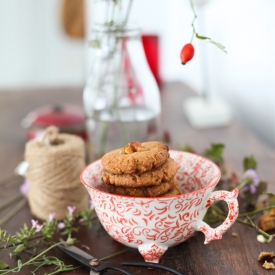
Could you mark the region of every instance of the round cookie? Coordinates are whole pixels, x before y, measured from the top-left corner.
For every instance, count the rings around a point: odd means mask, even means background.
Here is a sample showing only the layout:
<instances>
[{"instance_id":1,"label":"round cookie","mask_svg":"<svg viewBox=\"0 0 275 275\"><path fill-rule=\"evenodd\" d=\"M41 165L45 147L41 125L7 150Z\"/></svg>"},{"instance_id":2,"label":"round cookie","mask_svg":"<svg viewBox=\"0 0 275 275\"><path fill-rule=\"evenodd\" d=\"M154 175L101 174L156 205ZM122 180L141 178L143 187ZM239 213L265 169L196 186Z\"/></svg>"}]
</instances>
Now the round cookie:
<instances>
[{"instance_id":1,"label":"round cookie","mask_svg":"<svg viewBox=\"0 0 275 275\"><path fill-rule=\"evenodd\" d=\"M117 149L109 152L105 154L102 158L102 163L103 169L110 173L115 174L121 174L142 173L149 170L160 167L166 161L169 156L169 150L168 146L158 141L153 141L149 142L145 142L141 143L137 142L131 142L127 144L124 148Z\"/></svg>"},{"instance_id":2,"label":"round cookie","mask_svg":"<svg viewBox=\"0 0 275 275\"><path fill-rule=\"evenodd\" d=\"M140 197L155 197L160 196L166 193L177 186L177 182L176 177L174 177L168 182L164 182L159 185L155 186L143 187L126 187L116 186L111 184L107 184L107 188L110 193L127 196Z\"/></svg>"},{"instance_id":3,"label":"round cookie","mask_svg":"<svg viewBox=\"0 0 275 275\"><path fill-rule=\"evenodd\" d=\"M177 184L175 187L170 190L166 193L162 195L163 197L166 196L173 196L181 194L180 193L180 188Z\"/></svg>"},{"instance_id":4,"label":"round cookie","mask_svg":"<svg viewBox=\"0 0 275 275\"><path fill-rule=\"evenodd\" d=\"M175 161L169 157L165 163L161 166L155 169L138 174L137 173L116 175L103 170L101 176L103 182L116 185L116 186L131 187L142 187L147 186L158 185L162 182L167 182L171 180L174 176L176 174L177 168Z\"/></svg>"}]
</instances>

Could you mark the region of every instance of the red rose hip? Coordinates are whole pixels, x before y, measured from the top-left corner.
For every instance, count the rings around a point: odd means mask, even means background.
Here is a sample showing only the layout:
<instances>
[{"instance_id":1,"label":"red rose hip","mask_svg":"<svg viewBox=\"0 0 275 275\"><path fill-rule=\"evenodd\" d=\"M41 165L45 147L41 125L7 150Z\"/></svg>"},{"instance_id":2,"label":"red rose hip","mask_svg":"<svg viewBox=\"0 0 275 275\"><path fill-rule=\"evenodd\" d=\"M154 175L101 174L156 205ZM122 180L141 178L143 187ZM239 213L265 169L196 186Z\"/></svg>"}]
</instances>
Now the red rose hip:
<instances>
[{"instance_id":1,"label":"red rose hip","mask_svg":"<svg viewBox=\"0 0 275 275\"><path fill-rule=\"evenodd\" d=\"M195 50L194 49L193 45L190 43L189 43L185 45L184 46L181 51L180 56L182 64L184 65L193 58Z\"/></svg>"}]
</instances>

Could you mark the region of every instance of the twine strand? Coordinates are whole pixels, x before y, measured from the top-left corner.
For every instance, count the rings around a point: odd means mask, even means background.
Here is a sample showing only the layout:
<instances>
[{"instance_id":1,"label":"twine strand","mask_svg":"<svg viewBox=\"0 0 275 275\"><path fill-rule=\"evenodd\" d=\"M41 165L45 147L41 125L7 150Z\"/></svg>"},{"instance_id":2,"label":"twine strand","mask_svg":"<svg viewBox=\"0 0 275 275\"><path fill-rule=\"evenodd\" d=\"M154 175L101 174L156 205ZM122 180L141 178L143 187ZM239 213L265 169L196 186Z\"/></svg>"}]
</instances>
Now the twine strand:
<instances>
[{"instance_id":1,"label":"twine strand","mask_svg":"<svg viewBox=\"0 0 275 275\"><path fill-rule=\"evenodd\" d=\"M56 141L58 136L59 130L56 126L49 126L45 131L45 132L42 139L42 144L46 146L54 145L54 144Z\"/></svg>"}]
</instances>

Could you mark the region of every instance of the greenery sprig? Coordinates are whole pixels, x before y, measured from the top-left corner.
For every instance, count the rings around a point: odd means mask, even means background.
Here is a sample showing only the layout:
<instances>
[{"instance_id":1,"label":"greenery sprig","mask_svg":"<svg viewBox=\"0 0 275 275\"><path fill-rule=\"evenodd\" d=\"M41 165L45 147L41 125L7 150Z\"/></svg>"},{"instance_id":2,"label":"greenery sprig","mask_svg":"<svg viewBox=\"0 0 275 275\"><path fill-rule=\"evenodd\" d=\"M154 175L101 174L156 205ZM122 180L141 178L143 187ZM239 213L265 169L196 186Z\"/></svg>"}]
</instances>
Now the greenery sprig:
<instances>
[{"instance_id":1,"label":"greenery sprig","mask_svg":"<svg viewBox=\"0 0 275 275\"><path fill-rule=\"evenodd\" d=\"M218 144L211 144L210 147L205 149L201 154L217 164L222 172L222 177L216 188L230 191L234 188L240 189L239 203L242 207L242 211L249 210L250 208L251 211L240 213L236 221L242 224L255 228L258 233L265 237L267 243L273 239L274 235L268 233L257 226L257 219L259 215L275 207L275 194L267 191L267 182L260 179L260 177L257 172L257 161L253 155L244 157L243 162L243 170L244 172L241 179L234 173L228 176L223 155L223 153L225 146L222 144L216 143ZM223 205L218 202L212 204L208 209L204 220L209 223L222 222L227 215L227 209L224 209ZM189 152L197 153L190 145L181 145L178 149ZM260 199L264 193L270 196L264 201Z\"/></svg>"},{"instance_id":2,"label":"greenery sprig","mask_svg":"<svg viewBox=\"0 0 275 275\"><path fill-rule=\"evenodd\" d=\"M125 1L121 0L101 0L106 2L107 6L106 7L106 14L108 14L106 21L102 24L105 26L112 27L116 27L118 30L122 28L127 24L131 11L133 3L133 0L129 0L126 9L126 13L124 19L120 19L124 17L122 17L122 8L125 4ZM191 24L192 30L192 35L190 44L195 36L197 39L204 40L214 45L226 53L225 46L215 41L209 37L205 36L199 35L195 27L195 22L198 18L195 9L193 0L189 0L190 6L193 13L193 19ZM100 40L96 38L90 41L89 44L92 48L100 48L101 46ZM115 19L118 18L118 20Z\"/></svg>"},{"instance_id":3,"label":"greenery sprig","mask_svg":"<svg viewBox=\"0 0 275 275\"><path fill-rule=\"evenodd\" d=\"M18 259L16 268L5 270L10 267L4 262L0 260L0 273L1 275L18 272L24 267L28 265L32 265L36 267L32 273L33 274L41 267L47 265L55 265L55 270L52 274L56 274L65 271L73 270L80 267L74 267L70 265L66 265L56 257L48 256L44 254L59 244L64 243L64 242L69 245L74 243L78 240L72 237L73 232L77 232L81 226L86 226L91 227L96 215L92 205L87 209L79 213L75 213L75 207L68 206L68 213L65 219L60 222L54 219L54 214L50 214L48 220L41 224L36 220L32 220L32 226L25 224L23 226L16 234L12 235L0 228L0 252L5 252L9 253L10 257ZM66 241L51 245L54 237L59 235L66 236ZM30 259L24 263L19 259L22 253L27 253L31 255ZM50 245L50 246L38 252L37 246L41 243L47 246Z\"/></svg>"}]
</instances>

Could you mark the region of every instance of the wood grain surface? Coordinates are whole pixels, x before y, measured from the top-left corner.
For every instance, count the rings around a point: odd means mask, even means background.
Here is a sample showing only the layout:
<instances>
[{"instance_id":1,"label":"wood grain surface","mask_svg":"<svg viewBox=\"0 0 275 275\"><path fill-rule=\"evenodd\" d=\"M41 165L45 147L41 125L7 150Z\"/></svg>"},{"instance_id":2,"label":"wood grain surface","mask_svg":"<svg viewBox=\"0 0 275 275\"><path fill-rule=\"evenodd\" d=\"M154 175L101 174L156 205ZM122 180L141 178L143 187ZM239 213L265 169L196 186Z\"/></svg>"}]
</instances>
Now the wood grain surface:
<instances>
[{"instance_id":1,"label":"wood grain surface","mask_svg":"<svg viewBox=\"0 0 275 275\"><path fill-rule=\"evenodd\" d=\"M179 144L190 144L197 152L201 152L212 143L222 143L226 145L224 153L226 166L228 173L234 171L241 175L243 158L253 154L258 161L258 170L263 179L273 181L275 180L275 152L238 123L238 117L230 126L214 129L196 130L191 127L183 114L182 107L183 101L194 94L188 87L181 83L168 83L163 85L161 92L162 106L161 133L168 132L171 140L168 146L172 149L178 149ZM225 233L221 240L204 245L204 237L203 233L198 233L186 242L168 249L162 258L161 263L172 267L180 271L184 274L195 275L238 275L275 274L275 271L263 269L257 259L261 251L275 251L274 241L270 244L261 244L256 240L257 232L252 228L235 223L229 231ZM22 119L32 110L46 104L53 103L71 103L82 105L82 88L64 88L60 89L53 89L22 91L0 92L0 182L12 175L17 164L24 159L24 148L26 140L26 133L20 124ZM111 239L97 220L91 229L83 228L74 236L91 248L90 253L99 258L106 256L124 249L124 246ZM28 203L18 214L2 225L2 229L6 229L13 234L26 223L30 225L32 217L30 213ZM19 192L19 187L24 179L20 177L16 177L0 185L0 205ZM129 251L109 261L119 263L123 261L143 261L142 257L136 249L129 249ZM142 268L129 268L134 274L151 275L167 275L172 273L157 270L150 270ZM66 263L78 264L56 249L52 252ZM16 261L0 251L0 259L8 262L11 267L16 265ZM89 271L84 268L63 274L87 275ZM52 270L50 266L38 271L37 275L48 273ZM14 205L0 212L0 219L14 207ZM29 275L31 270L27 268L20 271L21 275ZM110 272L106 274L120 274L117 272ZM232 236L233 232L237 233L237 237ZM274 191L273 184L269 189Z\"/></svg>"}]
</instances>

